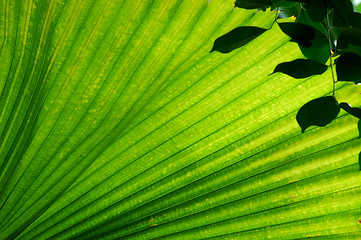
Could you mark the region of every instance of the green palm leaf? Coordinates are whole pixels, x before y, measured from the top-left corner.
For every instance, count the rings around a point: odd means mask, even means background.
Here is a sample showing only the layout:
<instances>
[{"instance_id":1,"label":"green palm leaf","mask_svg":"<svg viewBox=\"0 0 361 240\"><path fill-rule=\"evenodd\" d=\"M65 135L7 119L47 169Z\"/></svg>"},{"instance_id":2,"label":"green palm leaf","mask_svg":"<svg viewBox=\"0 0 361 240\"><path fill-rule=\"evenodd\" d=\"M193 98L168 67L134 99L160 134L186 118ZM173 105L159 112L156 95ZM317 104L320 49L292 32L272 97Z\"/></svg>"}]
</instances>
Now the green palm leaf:
<instances>
[{"instance_id":1,"label":"green palm leaf","mask_svg":"<svg viewBox=\"0 0 361 240\"><path fill-rule=\"evenodd\" d=\"M177 239L299 239L318 236L328 239L356 239L361 235L360 216L361 178L358 161L360 145L357 120L343 111L333 123L324 128L311 127L302 135L295 118L298 109L309 100L331 94L330 72L307 79L294 79L281 74L269 75L280 62L289 61L302 56L296 44L289 41L276 25L248 44L228 54L210 51L216 39L238 26L269 27L274 17L273 13L233 9L234 1L152 0L141 1L119 0L25 0L1 0L0 7L0 239L152 239L156 238ZM351 86L345 83L337 89L338 98L347 97L349 102L358 102L358 96L349 95Z\"/></svg>"}]
</instances>

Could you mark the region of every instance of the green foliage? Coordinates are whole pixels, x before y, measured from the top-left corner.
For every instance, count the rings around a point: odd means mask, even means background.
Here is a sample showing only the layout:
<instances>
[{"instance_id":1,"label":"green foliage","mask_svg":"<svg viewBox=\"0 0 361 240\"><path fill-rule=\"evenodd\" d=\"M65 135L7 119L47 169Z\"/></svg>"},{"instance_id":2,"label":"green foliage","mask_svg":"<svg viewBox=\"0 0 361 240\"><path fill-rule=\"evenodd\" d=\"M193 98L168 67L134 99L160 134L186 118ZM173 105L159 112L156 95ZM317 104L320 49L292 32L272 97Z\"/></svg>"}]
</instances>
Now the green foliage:
<instances>
[{"instance_id":1,"label":"green foliage","mask_svg":"<svg viewBox=\"0 0 361 240\"><path fill-rule=\"evenodd\" d=\"M281 30L299 45L300 50L307 59L297 59L293 61L281 63L274 69L273 73L281 72L295 78L305 78L324 73L328 68L323 64L329 61L332 77L333 91L332 96L319 98L312 100L304 105L299 111L296 117L298 123L303 133L309 127L314 125L324 127L333 121L337 116L341 108L353 116L361 119L359 108L350 107L348 103L343 103L339 106L335 96L336 82L339 81L353 82L355 85L361 83L361 14L354 12L352 1L344 0L316 0L294 1L279 1L275 2L265 1L258 1L259 6L253 5L251 0L245 1L236 1L235 7L241 7L249 9L254 8L262 8L271 7L271 10L275 9L277 15L277 10L285 9L287 15L293 14L296 18L296 22L288 22L278 23ZM335 78L333 68L334 62L333 57L335 59L337 79ZM242 39L242 33L238 31L238 34L233 41L238 41L235 39ZM293 2L299 2L296 6Z\"/></svg>"},{"instance_id":2,"label":"green foliage","mask_svg":"<svg viewBox=\"0 0 361 240\"><path fill-rule=\"evenodd\" d=\"M313 75L317 75L322 74L327 70L327 66L316 61L307 59L298 59L288 62L284 62L277 65L273 73L280 72L281 72L290 76L294 78L305 78L309 77Z\"/></svg>"},{"instance_id":3,"label":"green foliage","mask_svg":"<svg viewBox=\"0 0 361 240\"><path fill-rule=\"evenodd\" d=\"M359 4L357 5L355 10L358 10L356 11L361 12L361 4Z\"/></svg>"},{"instance_id":4,"label":"green foliage","mask_svg":"<svg viewBox=\"0 0 361 240\"><path fill-rule=\"evenodd\" d=\"M235 2L235 6L238 7L248 9L263 8L267 8L273 6L273 2L270 0L256 0L252 1L244 0L236 0Z\"/></svg>"},{"instance_id":5,"label":"green foliage","mask_svg":"<svg viewBox=\"0 0 361 240\"><path fill-rule=\"evenodd\" d=\"M301 47L308 48L312 47L318 49L318 48L322 48L326 46L328 46L328 41L326 37L320 32L316 29L312 27L305 24L299 23L291 23L287 22L289 23L279 23L279 26L282 31L290 37L291 37L291 40L299 44Z\"/></svg>"},{"instance_id":6,"label":"green foliage","mask_svg":"<svg viewBox=\"0 0 361 240\"><path fill-rule=\"evenodd\" d=\"M356 84L361 81L361 39L360 22L361 18L359 13L355 13L351 2L342 0L316 0L312 1L306 0L304 1L279 1L275 2L265 1L260 1L256 3L264 6L258 6L254 5L253 8L260 8L271 7L271 9L286 9L295 6L295 2L299 2L298 7L291 11L301 13L296 16L296 22L288 22L278 23L281 30L292 39L291 41L298 43L300 49L307 59L299 59L289 62L279 64L272 73L281 72L295 78L305 78L324 73L328 68L322 64L327 62L328 58L332 74L333 96L335 95L335 83L338 81L348 81ZM332 121L336 116L333 108L324 108L332 112L328 114L334 118L326 117L326 121L319 115L322 124L310 124L311 125L324 126ZM314 115L313 108L308 107L319 103L323 103L319 98L316 102L311 102L304 108L300 110L304 115ZM235 6L250 9L253 1L245 1L236 1ZM337 81L334 77L333 61L333 57L337 57L336 62ZM242 40L242 31L240 28L238 32L233 41ZM300 125L303 132L309 125L301 123ZM305 114L305 111L312 111L308 114ZM216 40L216 42L223 38L223 36ZM323 121L328 123L323 125ZM227 33L225 36L231 36ZM338 104L335 99L336 105Z\"/></svg>"},{"instance_id":7,"label":"green foliage","mask_svg":"<svg viewBox=\"0 0 361 240\"><path fill-rule=\"evenodd\" d=\"M360 108L352 107L348 104L343 102L339 104L340 109L341 108L353 116L361 119L361 110Z\"/></svg>"},{"instance_id":8,"label":"green foliage","mask_svg":"<svg viewBox=\"0 0 361 240\"><path fill-rule=\"evenodd\" d=\"M349 19L350 23L352 27L356 28L361 29L361 13L357 12L352 12L351 14L350 12ZM361 7L361 4L360 5Z\"/></svg>"},{"instance_id":9,"label":"green foliage","mask_svg":"<svg viewBox=\"0 0 361 240\"><path fill-rule=\"evenodd\" d=\"M331 19L332 26L344 28L346 28L353 24L351 24L349 18L350 14L354 12L353 10L353 6L351 2L347 0L327 0L327 8L329 8L332 12L330 17Z\"/></svg>"},{"instance_id":10,"label":"green foliage","mask_svg":"<svg viewBox=\"0 0 361 240\"><path fill-rule=\"evenodd\" d=\"M311 126L317 126L322 127L327 125L332 122L336 118L340 111L340 107L336 100L333 96L326 96L328 97L323 97L315 99L307 103L301 107L297 114L296 119L302 130L304 133L306 129Z\"/></svg>"},{"instance_id":11,"label":"green foliage","mask_svg":"<svg viewBox=\"0 0 361 240\"><path fill-rule=\"evenodd\" d=\"M355 53L360 56L361 56L361 31L360 29L350 28L346 28L348 29L343 29L340 33L337 39L337 44L338 50L342 53Z\"/></svg>"},{"instance_id":12,"label":"green foliage","mask_svg":"<svg viewBox=\"0 0 361 240\"><path fill-rule=\"evenodd\" d=\"M361 56L357 54L351 53L346 53L344 54L343 54L337 59L336 70L338 78L338 81L351 81L355 83L360 83L361 81Z\"/></svg>"},{"instance_id":13,"label":"green foliage","mask_svg":"<svg viewBox=\"0 0 361 240\"><path fill-rule=\"evenodd\" d=\"M269 75L278 64L302 58L301 50L279 28L278 24L231 53L209 52L217 38L240 26L257 26L267 30L274 21L276 12L237 9L233 0L139 0L2 0L0 4L0 240L129 239L307 239L319 236L325 239L358 239L361 231L360 218L361 181L358 158L360 150L359 132L354 130L358 120L341 109L339 116L324 128L309 127L305 134L301 134L295 116L303 103L332 93L329 72L305 79L293 79L283 74ZM337 97L348 96L344 102L358 102L358 95L349 94L353 82L339 82L335 93Z\"/></svg>"},{"instance_id":14,"label":"green foliage","mask_svg":"<svg viewBox=\"0 0 361 240\"><path fill-rule=\"evenodd\" d=\"M327 45L322 48L315 48L311 46L311 47L307 48L299 46L300 49L305 58L312 60L314 60L324 64L329 60L330 54L329 44L327 42ZM312 27L316 29L324 35L327 36L327 31L325 27L320 23L314 22L309 16L307 12L303 9L302 9L296 19L297 24L298 23L302 23Z\"/></svg>"},{"instance_id":15,"label":"green foliage","mask_svg":"<svg viewBox=\"0 0 361 240\"><path fill-rule=\"evenodd\" d=\"M216 51L223 53L228 53L232 51L245 45L266 31L268 30L266 29L257 27L253 27L249 26L251 27L239 27L224 35L220 37L215 41L213 46L211 50L211 52Z\"/></svg>"},{"instance_id":16,"label":"green foliage","mask_svg":"<svg viewBox=\"0 0 361 240\"><path fill-rule=\"evenodd\" d=\"M305 4L304 6L305 10L313 21L317 23L320 23L324 21L326 17L327 11L327 5L325 0L308 0Z\"/></svg>"}]
</instances>

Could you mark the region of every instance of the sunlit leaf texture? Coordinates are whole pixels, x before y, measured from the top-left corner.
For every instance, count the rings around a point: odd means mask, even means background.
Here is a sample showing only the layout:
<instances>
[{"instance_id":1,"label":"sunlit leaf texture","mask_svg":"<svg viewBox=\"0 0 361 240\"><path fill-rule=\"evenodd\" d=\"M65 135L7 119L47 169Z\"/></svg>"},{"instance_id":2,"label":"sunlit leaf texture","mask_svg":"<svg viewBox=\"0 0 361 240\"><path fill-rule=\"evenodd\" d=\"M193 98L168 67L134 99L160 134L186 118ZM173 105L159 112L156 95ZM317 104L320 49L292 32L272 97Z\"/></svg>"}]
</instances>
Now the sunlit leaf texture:
<instances>
[{"instance_id":1,"label":"sunlit leaf texture","mask_svg":"<svg viewBox=\"0 0 361 240\"><path fill-rule=\"evenodd\" d=\"M333 93L330 68L322 75L305 79L295 79L280 73L269 75L279 63L303 57L298 47L274 24L272 29L230 53L210 52L216 39L239 26L270 27L275 13L234 8L233 0L17 0L0 0L0 239L156 239L300 239L318 236L322 239L359 239L361 235L361 177L358 160L361 147L356 118L342 110L335 121L323 128L311 126L302 134L296 120L297 112L306 102ZM344 96L349 83L344 82L337 85L336 96ZM359 103L359 93L348 97Z\"/></svg>"}]
</instances>

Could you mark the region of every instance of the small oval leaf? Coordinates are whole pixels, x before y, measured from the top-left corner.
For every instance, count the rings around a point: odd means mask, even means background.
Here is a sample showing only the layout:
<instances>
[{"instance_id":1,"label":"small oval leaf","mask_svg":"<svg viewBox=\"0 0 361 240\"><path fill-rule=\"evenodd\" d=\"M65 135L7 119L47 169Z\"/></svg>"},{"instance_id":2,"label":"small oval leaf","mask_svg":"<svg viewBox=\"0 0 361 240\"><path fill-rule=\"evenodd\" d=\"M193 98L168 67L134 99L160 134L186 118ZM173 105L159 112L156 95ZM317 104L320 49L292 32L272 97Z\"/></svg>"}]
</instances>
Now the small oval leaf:
<instances>
[{"instance_id":1,"label":"small oval leaf","mask_svg":"<svg viewBox=\"0 0 361 240\"><path fill-rule=\"evenodd\" d=\"M321 48L317 48L309 47L310 48L303 47L299 45L300 49L304 56L308 59L314 60L324 64L328 61L330 55L329 48L328 44ZM296 20L296 22L305 24L315 28L316 29L325 35L327 34L327 32L325 28L321 23L317 23L312 20L304 9L302 9L299 15Z\"/></svg>"},{"instance_id":2,"label":"small oval leaf","mask_svg":"<svg viewBox=\"0 0 361 240\"><path fill-rule=\"evenodd\" d=\"M328 8L332 9L332 17L331 15L332 21L332 25L336 27L348 27L350 24L348 20L350 14L353 13L353 6L350 0L327 0L327 2Z\"/></svg>"},{"instance_id":3,"label":"small oval leaf","mask_svg":"<svg viewBox=\"0 0 361 240\"><path fill-rule=\"evenodd\" d=\"M340 56L337 60L336 65L336 69L337 77L338 81L350 81L356 83L360 83L361 81L361 56L358 55L353 53L345 53Z\"/></svg>"},{"instance_id":4,"label":"small oval leaf","mask_svg":"<svg viewBox=\"0 0 361 240\"><path fill-rule=\"evenodd\" d=\"M302 130L302 134L309 126L318 126L322 127L327 125L333 121L337 116L340 111L340 108L336 100L333 96L326 96L328 97L323 97L312 100L301 107L297 114L296 119L298 123Z\"/></svg>"},{"instance_id":5,"label":"small oval leaf","mask_svg":"<svg viewBox=\"0 0 361 240\"><path fill-rule=\"evenodd\" d=\"M292 38L292 41L297 42L301 47L305 47L307 48L311 47L318 48L322 48L327 45L328 45L328 41L325 35L320 32L316 29L310 26L306 25L307 24L286 22L284 23L279 23L279 25L282 31L290 37Z\"/></svg>"},{"instance_id":6,"label":"small oval leaf","mask_svg":"<svg viewBox=\"0 0 361 240\"><path fill-rule=\"evenodd\" d=\"M319 62L325 64L328 60L330 55L329 52L329 46L325 46L325 47L319 49L313 48L305 48L300 46L300 49L302 53L307 59L311 59Z\"/></svg>"},{"instance_id":7,"label":"small oval leaf","mask_svg":"<svg viewBox=\"0 0 361 240\"><path fill-rule=\"evenodd\" d=\"M326 1L324 0L309 0L305 6L304 6L310 17L313 21L319 23L323 21L325 19L326 15Z\"/></svg>"},{"instance_id":8,"label":"small oval leaf","mask_svg":"<svg viewBox=\"0 0 361 240\"><path fill-rule=\"evenodd\" d=\"M352 107L347 103L343 102L339 104L340 108L341 108L351 115L360 119L361 119L361 108Z\"/></svg>"},{"instance_id":9,"label":"small oval leaf","mask_svg":"<svg viewBox=\"0 0 361 240\"><path fill-rule=\"evenodd\" d=\"M361 31L360 29L352 28L344 28L338 37L337 42L337 49L343 50L341 51L343 52L352 52L356 53L361 54Z\"/></svg>"},{"instance_id":10,"label":"small oval leaf","mask_svg":"<svg viewBox=\"0 0 361 240\"><path fill-rule=\"evenodd\" d=\"M272 1L268 0L236 0L235 4L235 8L236 7L247 9L252 9L267 8L273 6L273 5Z\"/></svg>"},{"instance_id":11,"label":"small oval leaf","mask_svg":"<svg viewBox=\"0 0 361 240\"><path fill-rule=\"evenodd\" d=\"M361 30L353 28L347 28L342 30L337 40L337 47L341 49L345 49L350 47L351 45L360 46L361 48Z\"/></svg>"},{"instance_id":12,"label":"small oval leaf","mask_svg":"<svg viewBox=\"0 0 361 240\"><path fill-rule=\"evenodd\" d=\"M290 76L297 79L301 78L305 78L309 77L313 75L318 75L323 73L327 70L327 66L323 64L313 60L305 59L296 59L296 60L288 62L281 63L277 65L273 73L280 72L281 72Z\"/></svg>"},{"instance_id":13,"label":"small oval leaf","mask_svg":"<svg viewBox=\"0 0 361 240\"><path fill-rule=\"evenodd\" d=\"M224 35L216 39L212 48L211 52L216 51L223 53L228 53L234 50L243 46L253 40L266 31L267 31L267 29L256 27L250 26L246 26L244 27L239 27Z\"/></svg>"},{"instance_id":14,"label":"small oval leaf","mask_svg":"<svg viewBox=\"0 0 361 240\"><path fill-rule=\"evenodd\" d=\"M327 35L327 31L325 27L320 23L314 22L309 15L309 14L306 10L302 9L301 9L300 13L297 17L295 22L305 24L312 27L316 29L325 35Z\"/></svg>"}]
</instances>

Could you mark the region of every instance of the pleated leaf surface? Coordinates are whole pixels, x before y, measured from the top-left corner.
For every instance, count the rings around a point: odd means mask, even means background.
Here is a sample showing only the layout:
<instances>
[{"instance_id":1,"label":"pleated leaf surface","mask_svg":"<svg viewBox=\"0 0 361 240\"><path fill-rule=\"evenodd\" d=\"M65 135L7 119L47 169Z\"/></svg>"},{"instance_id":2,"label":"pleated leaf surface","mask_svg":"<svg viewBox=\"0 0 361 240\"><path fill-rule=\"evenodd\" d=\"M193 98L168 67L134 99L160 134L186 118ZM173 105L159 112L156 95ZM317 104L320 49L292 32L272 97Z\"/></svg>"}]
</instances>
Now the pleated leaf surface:
<instances>
[{"instance_id":1,"label":"pleated leaf surface","mask_svg":"<svg viewBox=\"0 0 361 240\"><path fill-rule=\"evenodd\" d=\"M342 110L336 120L324 128L310 127L302 134L295 117L301 106L310 100L332 94L331 69L321 75L305 79L295 79L280 73L270 75L279 63L303 57L299 49L274 23L272 28L244 46L226 54L211 50L216 39L239 26L271 27L275 13L234 8L234 0L50 0L0 0L0 239L259 239L304 239L312 237L323 239L359 239L361 235L361 178L358 159L361 148L357 119ZM358 107L360 89L348 83L337 84L336 97Z\"/></svg>"}]
</instances>

